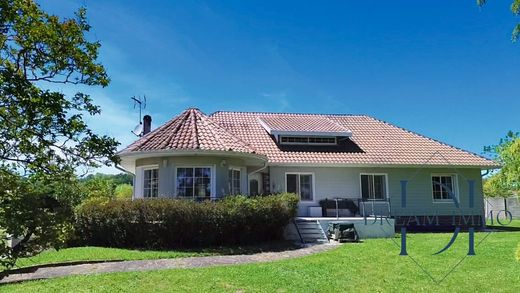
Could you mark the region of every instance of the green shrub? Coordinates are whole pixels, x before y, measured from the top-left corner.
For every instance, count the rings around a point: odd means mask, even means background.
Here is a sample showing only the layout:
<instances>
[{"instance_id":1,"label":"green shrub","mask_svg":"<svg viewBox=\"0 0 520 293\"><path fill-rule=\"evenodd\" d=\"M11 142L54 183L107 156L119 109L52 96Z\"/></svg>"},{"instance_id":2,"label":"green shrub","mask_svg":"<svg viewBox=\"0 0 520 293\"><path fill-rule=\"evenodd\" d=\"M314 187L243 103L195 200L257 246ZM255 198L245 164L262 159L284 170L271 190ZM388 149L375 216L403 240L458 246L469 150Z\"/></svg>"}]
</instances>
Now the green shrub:
<instances>
[{"instance_id":1,"label":"green shrub","mask_svg":"<svg viewBox=\"0 0 520 293\"><path fill-rule=\"evenodd\" d=\"M132 185L128 184L124 183L126 184L120 184L115 187L114 193L116 198L119 199L131 199L133 194L133 189Z\"/></svg>"},{"instance_id":2,"label":"green shrub","mask_svg":"<svg viewBox=\"0 0 520 293\"><path fill-rule=\"evenodd\" d=\"M216 202L211 201L197 202L179 199L117 200L106 202L88 202L79 207L76 214L74 245L80 245L119 247L165 248L180 247L234 245L276 240L281 239L284 228L296 214L298 198L292 194L281 194L262 197L231 196Z\"/></svg>"}]
</instances>

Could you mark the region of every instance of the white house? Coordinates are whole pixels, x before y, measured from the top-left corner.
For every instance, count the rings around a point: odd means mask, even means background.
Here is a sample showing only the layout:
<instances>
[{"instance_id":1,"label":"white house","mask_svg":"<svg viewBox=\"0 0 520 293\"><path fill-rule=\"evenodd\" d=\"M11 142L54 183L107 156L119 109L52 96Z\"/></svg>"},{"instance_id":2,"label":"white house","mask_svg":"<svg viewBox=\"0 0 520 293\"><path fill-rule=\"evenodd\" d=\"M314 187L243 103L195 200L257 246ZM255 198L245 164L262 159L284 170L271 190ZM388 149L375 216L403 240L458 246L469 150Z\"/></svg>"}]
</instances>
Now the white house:
<instances>
[{"instance_id":1,"label":"white house","mask_svg":"<svg viewBox=\"0 0 520 293\"><path fill-rule=\"evenodd\" d=\"M119 153L122 167L135 175L134 198L170 197L175 198L213 199L232 194L252 195L285 192L294 192L300 196L298 216L321 216L320 199L352 199L362 209L371 213L375 210L386 211L393 217L429 216L433 215L447 217L455 214L480 218L484 215L481 170L499 168L496 162L365 115L344 115L232 112L219 111L208 116L197 109L190 108L158 128L146 134ZM150 129L149 120L145 122L145 129Z\"/></svg>"}]
</instances>

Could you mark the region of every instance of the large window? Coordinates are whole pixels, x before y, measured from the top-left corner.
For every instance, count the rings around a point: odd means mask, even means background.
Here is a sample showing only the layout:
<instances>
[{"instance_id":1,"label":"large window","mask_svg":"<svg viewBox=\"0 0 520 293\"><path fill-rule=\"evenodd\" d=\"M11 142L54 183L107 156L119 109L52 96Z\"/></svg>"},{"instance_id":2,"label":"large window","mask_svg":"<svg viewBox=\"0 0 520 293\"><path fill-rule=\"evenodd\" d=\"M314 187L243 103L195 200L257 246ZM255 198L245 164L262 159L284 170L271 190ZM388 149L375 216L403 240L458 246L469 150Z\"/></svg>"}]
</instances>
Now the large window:
<instances>
[{"instance_id":1,"label":"large window","mask_svg":"<svg viewBox=\"0 0 520 293\"><path fill-rule=\"evenodd\" d=\"M432 181L433 201L448 201L452 200L456 192L456 175L438 175L434 174L432 177Z\"/></svg>"},{"instance_id":2,"label":"large window","mask_svg":"<svg viewBox=\"0 0 520 293\"><path fill-rule=\"evenodd\" d=\"M293 193L299 195L302 201L313 201L313 174L295 173L286 173L286 192Z\"/></svg>"},{"instance_id":3,"label":"large window","mask_svg":"<svg viewBox=\"0 0 520 293\"><path fill-rule=\"evenodd\" d=\"M240 169L236 168L232 168L230 169L229 170L229 176L228 174L229 182L229 186L230 194L234 195L242 193L241 192L241 182L240 173L241 175Z\"/></svg>"},{"instance_id":4,"label":"large window","mask_svg":"<svg viewBox=\"0 0 520 293\"><path fill-rule=\"evenodd\" d=\"M211 168L207 167L178 167L176 174L176 189L178 197L200 197L202 198L211 196Z\"/></svg>"},{"instance_id":5,"label":"large window","mask_svg":"<svg viewBox=\"0 0 520 293\"><path fill-rule=\"evenodd\" d=\"M361 174L361 188L362 196L363 200L385 200L387 197L386 174Z\"/></svg>"},{"instance_id":6,"label":"large window","mask_svg":"<svg viewBox=\"0 0 520 293\"><path fill-rule=\"evenodd\" d=\"M145 197L158 197L158 169L156 168L151 168L149 169L145 169L143 170L144 174L143 195Z\"/></svg>"}]
</instances>

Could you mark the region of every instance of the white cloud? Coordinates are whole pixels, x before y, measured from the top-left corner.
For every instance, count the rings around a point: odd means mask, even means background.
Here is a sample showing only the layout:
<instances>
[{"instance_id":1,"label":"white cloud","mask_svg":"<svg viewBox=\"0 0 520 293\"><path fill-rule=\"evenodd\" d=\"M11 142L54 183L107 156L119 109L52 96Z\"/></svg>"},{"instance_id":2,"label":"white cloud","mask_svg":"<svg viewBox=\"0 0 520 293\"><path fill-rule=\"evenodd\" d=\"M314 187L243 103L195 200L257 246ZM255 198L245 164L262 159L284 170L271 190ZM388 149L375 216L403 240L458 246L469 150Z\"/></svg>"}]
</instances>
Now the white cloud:
<instances>
[{"instance_id":1,"label":"white cloud","mask_svg":"<svg viewBox=\"0 0 520 293\"><path fill-rule=\"evenodd\" d=\"M276 111L281 112L283 112L287 111L291 109L291 105L290 100L287 95L286 92L278 92L274 93L262 93L261 96L269 100L270 103L275 103L276 107Z\"/></svg>"}]
</instances>

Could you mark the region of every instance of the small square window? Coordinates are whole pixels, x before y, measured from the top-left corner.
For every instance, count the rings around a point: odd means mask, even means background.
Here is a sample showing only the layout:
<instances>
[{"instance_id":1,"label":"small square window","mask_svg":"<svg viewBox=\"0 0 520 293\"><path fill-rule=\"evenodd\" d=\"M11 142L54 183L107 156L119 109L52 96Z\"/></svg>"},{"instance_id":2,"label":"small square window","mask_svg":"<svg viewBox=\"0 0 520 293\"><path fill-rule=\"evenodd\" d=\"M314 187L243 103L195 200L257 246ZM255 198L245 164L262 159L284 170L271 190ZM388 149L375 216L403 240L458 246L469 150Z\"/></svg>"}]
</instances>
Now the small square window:
<instances>
[{"instance_id":1,"label":"small square window","mask_svg":"<svg viewBox=\"0 0 520 293\"><path fill-rule=\"evenodd\" d=\"M456 191L455 186L455 175L432 175L432 194L434 201L448 201L453 199Z\"/></svg>"}]
</instances>

